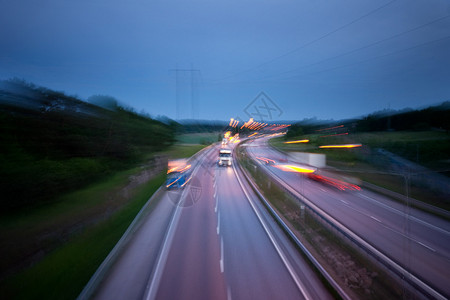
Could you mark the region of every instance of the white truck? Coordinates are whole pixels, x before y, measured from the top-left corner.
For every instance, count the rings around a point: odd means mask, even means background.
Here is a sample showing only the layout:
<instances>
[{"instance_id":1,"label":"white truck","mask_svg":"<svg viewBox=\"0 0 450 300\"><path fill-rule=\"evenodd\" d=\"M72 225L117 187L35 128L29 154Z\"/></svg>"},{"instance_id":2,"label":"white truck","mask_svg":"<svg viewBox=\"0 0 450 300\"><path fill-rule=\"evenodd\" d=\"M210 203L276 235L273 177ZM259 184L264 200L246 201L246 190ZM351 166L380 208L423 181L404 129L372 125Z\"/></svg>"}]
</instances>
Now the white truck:
<instances>
[{"instance_id":1,"label":"white truck","mask_svg":"<svg viewBox=\"0 0 450 300\"><path fill-rule=\"evenodd\" d=\"M223 148L222 147L219 151L219 156L218 165L221 166L231 166L232 160L232 153L231 149Z\"/></svg>"}]
</instances>

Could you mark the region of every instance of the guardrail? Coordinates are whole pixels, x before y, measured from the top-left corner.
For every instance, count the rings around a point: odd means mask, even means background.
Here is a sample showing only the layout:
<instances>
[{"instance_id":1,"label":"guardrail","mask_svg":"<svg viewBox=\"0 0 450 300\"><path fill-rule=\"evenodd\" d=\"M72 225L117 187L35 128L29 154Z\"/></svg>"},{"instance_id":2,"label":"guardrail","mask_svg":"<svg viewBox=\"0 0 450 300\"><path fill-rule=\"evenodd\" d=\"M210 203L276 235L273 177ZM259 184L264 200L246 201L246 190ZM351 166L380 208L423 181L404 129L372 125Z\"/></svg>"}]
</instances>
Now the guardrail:
<instances>
[{"instance_id":1,"label":"guardrail","mask_svg":"<svg viewBox=\"0 0 450 300\"><path fill-rule=\"evenodd\" d=\"M378 261L395 274L426 295L434 298L443 300L447 298L416 276L398 264L386 255L374 247L352 231L346 227L326 212L317 206L307 198L288 185L280 178L277 175L263 167L262 170L269 176L283 189L291 195L304 203L307 207L328 224L337 230L364 251ZM263 166L261 162L253 160L256 163Z\"/></svg>"},{"instance_id":2,"label":"guardrail","mask_svg":"<svg viewBox=\"0 0 450 300\"><path fill-rule=\"evenodd\" d=\"M131 238L131 237L138 229L143 216L150 203L154 202L159 197L163 187L161 186L149 199L141 209L127 229L120 239L102 263L98 268L77 298L77 300L86 300L91 298L100 284L103 279L114 263Z\"/></svg>"},{"instance_id":3,"label":"guardrail","mask_svg":"<svg viewBox=\"0 0 450 300\"><path fill-rule=\"evenodd\" d=\"M149 199L144 205L133 220L125 232L117 243L102 263L97 269L83 289L77 298L77 300L86 300L91 298L94 294L99 285L121 253L127 244L131 239L132 235L140 228L141 222L143 218L147 213L146 211L150 204L156 200L164 190L163 187L165 186L161 186ZM216 144L213 144L209 146L202 149L187 160L190 162L196 161L197 157Z\"/></svg>"},{"instance_id":4,"label":"guardrail","mask_svg":"<svg viewBox=\"0 0 450 300\"><path fill-rule=\"evenodd\" d=\"M319 273L341 298L348 300L352 299L340 286L326 270L322 266L315 258L311 253L303 244L292 231L289 227L284 221L277 213L272 207L269 202L262 194L247 171L239 164L238 165L240 170L254 191L262 201L264 205L272 216L285 232L291 239L299 249L303 252Z\"/></svg>"}]
</instances>

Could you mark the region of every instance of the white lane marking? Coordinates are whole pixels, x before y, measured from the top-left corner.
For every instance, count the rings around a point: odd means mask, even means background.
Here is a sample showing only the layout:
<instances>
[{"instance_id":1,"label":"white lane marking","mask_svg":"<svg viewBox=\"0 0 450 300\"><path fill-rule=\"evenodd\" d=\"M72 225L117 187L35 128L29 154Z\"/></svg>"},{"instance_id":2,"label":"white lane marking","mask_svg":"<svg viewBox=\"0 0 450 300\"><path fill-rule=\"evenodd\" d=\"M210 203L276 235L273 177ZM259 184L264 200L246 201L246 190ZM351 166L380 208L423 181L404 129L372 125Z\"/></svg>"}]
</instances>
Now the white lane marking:
<instances>
[{"instance_id":1,"label":"white lane marking","mask_svg":"<svg viewBox=\"0 0 450 300\"><path fill-rule=\"evenodd\" d=\"M221 250L220 265L221 273L225 272L224 271L224 255L223 251L224 253L223 248L223 238L221 238Z\"/></svg>"},{"instance_id":2,"label":"white lane marking","mask_svg":"<svg viewBox=\"0 0 450 300\"><path fill-rule=\"evenodd\" d=\"M381 221L375 217L373 216L371 216L369 217L376 221L380 223L381 223Z\"/></svg>"},{"instance_id":3,"label":"white lane marking","mask_svg":"<svg viewBox=\"0 0 450 300\"><path fill-rule=\"evenodd\" d=\"M417 243L430 250L434 252L435 252L437 251L433 248L419 241L417 241Z\"/></svg>"},{"instance_id":4,"label":"white lane marking","mask_svg":"<svg viewBox=\"0 0 450 300\"><path fill-rule=\"evenodd\" d=\"M422 246L434 252L436 252L437 251L433 248L416 239L411 236L407 235L402 232L395 229L383 223L382 221L375 217L371 215L369 215L365 213L361 210L359 210L349 205L348 207L361 214L362 215L367 216L376 221L382 226L388 230L389 230L405 238Z\"/></svg>"},{"instance_id":5,"label":"white lane marking","mask_svg":"<svg viewBox=\"0 0 450 300\"><path fill-rule=\"evenodd\" d=\"M216 201L214 211L215 209L216 214L218 210L218 197L215 197Z\"/></svg>"},{"instance_id":6,"label":"white lane marking","mask_svg":"<svg viewBox=\"0 0 450 300\"><path fill-rule=\"evenodd\" d=\"M227 287L227 300L232 300L231 291L231 289L229 285Z\"/></svg>"},{"instance_id":7,"label":"white lane marking","mask_svg":"<svg viewBox=\"0 0 450 300\"><path fill-rule=\"evenodd\" d=\"M174 214L169 226L163 245L161 252L159 256L155 271L148 290L146 300L155 299L156 295L162 275L164 267L166 263L168 256L170 247L172 243L175 231L181 212L181 206L176 206Z\"/></svg>"},{"instance_id":8,"label":"white lane marking","mask_svg":"<svg viewBox=\"0 0 450 300\"><path fill-rule=\"evenodd\" d=\"M220 210L218 213L218 220L217 231L218 236L220 232Z\"/></svg>"},{"instance_id":9,"label":"white lane marking","mask_svg":"<svg viewBox=\"0 0 450 300\"><path fill-rule=\"evenodd\" d=\"M415 221L416 222L440 232L445 234L450 236L450 232L446 230L434 225L420 219L411 215L407 215L405 216L404 212L401 211L391 207L390 206L380 202L362 193L359 193L360 196L369 200L379 206L381 206L388 210L397 214L403 217L404 216Z\"/></svg>"},{"instance_id":10,"label":"white lane marking","mask_svg":"<svg viewBox=\"0 0 450 300\"><path fill-rule=\"evenodd\" d=\"M436 252L437 251L433 248L416 239L397 230L385 224L379 219L371 215L369 215L364 212L363 211L353 207L347 202L341 199L340 201L346 204L348 208L349 208L361 214L362 215L369 217L377 222L382 226L387 229L395 233L400 235L405 238L422 246L434 252ZM377 201L366 196L362 195L363 196L370 199L374 201ZM395 209L390 208L394 211Z\"/></svg>"},{"instance_id":11,"label":"white lane marking","mask_svg":"<svg viewBox=\"0 0 450 300\"><path fill-rule=\"evenodd\" d=\"M158 259L154 272L146 289L146 294L144 297L146 300L155 299L159 286L162 276L165 265L166 264L170 248L174 237L178 222L180 218L182 209L180 206L176 206L175 211L173 215L166 234ZM207 156L208 155L204 155L201 160L197 165L194 170L192 176L196 176L200 166ZM181 195L181 204L185 200L188 189L184 189Z\"/></svg>"},{"instance_id":12,"label":"white lane marking","mask_svg":"<svg viewBox=\"0 0 450 300\"><path fill-rule=\"evenodd\" d=\"M234 165L233 164L233 169L243 192L260 222L262 226L268 237L285 266L294 282L301 293L306 299L313 299L307 292L306 288L298 277L290 263L287 259L285 255L282 251L280 247L275 240L262 218L260 214L254 205L246 191L243 185L241 180L238 175Z\"/></svg>"}]
</instances>

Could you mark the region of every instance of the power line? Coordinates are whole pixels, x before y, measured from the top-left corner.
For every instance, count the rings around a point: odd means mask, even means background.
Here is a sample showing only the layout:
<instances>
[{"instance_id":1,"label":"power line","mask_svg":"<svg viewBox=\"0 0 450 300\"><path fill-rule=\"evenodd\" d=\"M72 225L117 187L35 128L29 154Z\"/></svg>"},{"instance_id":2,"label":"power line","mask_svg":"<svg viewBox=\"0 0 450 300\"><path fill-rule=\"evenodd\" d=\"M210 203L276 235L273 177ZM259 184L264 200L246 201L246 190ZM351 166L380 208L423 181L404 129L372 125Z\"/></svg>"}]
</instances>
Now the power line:
<instances>
[{"instance_id":1,"label":"power line","mask_svg":"<svg viewBox=\"0 0 450 300\"><path fill-rule=\"evenodd\" d=\"M279 74L270 75L260 79L265 79L274 77L290 73L306 68L320 64L324 62L328 61L348 55L374 46L382 43L399 37L425 27L443 20L449 18L450 15L446 15L448 16L441 17L416 27L394 35L377 41L353 50L328 58L310 64L295 68L294 69L278 73Z\"/></svg>"},{"instance_id":2,"label":"power line","mask_svg":"<svg viewBox=\"0 0 450 300\"><path fill-rule=\"evenodd\" d=\"M422 47L431 44L436 43L450 39L450 35L444 37L423 43L406 48L392 52L377 56L369 58L365 60L357 62L339 66L323 70L312 72L306 74L296 75L284 78L279 79L278 81L286 80L291 79L297 78L303 76L322 73L331 71L342 68L349 67L369 62L370 61L397 54L408 51L413 49ZM264 82L267 78L256 80L238 81L239 84L251 83Z\"/></svg>"},{"instance_id":3,"label":"power line","mask_svg":"<svg viewBox=\"0 0 450 300\"><path fill-rule=\"evenodd\" d=\"M256 66L236 73L214 81L220 81L237 76L241 74L249 72L271 63L285 57L290 55L315 43L341 30L367 17L371 15L388 6L397 1L398 0L391 0L391 1L365 14L355 19L350 22L343 25L303 45L294 49L283 54L273 58Z\"/></svg>"},{"instance_id":4,"label":"power line","mask_svg":"<svg viewBox=\"0 0 450 300\"><path fill-rule=\"evenodd\" d=\"M309 74L306 75L321 73L331 71L338 69L352 66L369 62L370 61L374 60L393 55L411 50L417 48L421 47L434 43L440 42L446 40L450 38L450 35L442 38L437 39L420 44L403 49L385 54L369 58L365 60L354 63L344 65L331 68L324 70L309 73ZM303 75L297 75L286 78L283 79L283 80L295 78L302 76Z\"/></svg>"},{"instance_id":5,"label":"power line","mask_svg":"<svg viewBox=\"0 0 450 300\"><path fill-rule=\"evenodd\" d=\"M175 72L176 74L176 118L179 119L181 118L182 105L181 100L181 81L180 75L183 73L190 73L190 88L191 114L191 118L196 119L198 116L198 96L197 85L195 79L195 74L201 74L199 69L193 69L192 67L189 69L182 69L178 68L169 70L171 72Z\"/></svg>"}]
</instances>

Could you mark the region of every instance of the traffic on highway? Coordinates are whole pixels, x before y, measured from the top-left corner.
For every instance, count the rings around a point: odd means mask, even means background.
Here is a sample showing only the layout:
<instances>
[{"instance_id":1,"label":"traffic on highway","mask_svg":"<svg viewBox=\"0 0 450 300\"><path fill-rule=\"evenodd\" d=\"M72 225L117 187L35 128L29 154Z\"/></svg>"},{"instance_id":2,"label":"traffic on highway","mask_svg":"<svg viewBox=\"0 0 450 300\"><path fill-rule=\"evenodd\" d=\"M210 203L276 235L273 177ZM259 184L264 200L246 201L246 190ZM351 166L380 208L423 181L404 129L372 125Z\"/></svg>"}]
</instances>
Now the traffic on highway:
<instances>
[{"instance_id":1,"label":"traffic on highway","mask_svg":"<svg viewBox=\"0 0 450 300\"><path fill-rule=\"evenodd\" d=\"M100 0L70 1L42 0L38 1L0 1L0 234L0 299L54 300L67 299L87 300L232 299L369 299L450 299L450 0L398 0L192 1Z\"/></svg>"},{"instance_id":2,"label":"traffic on highway","mask_svg":"<svg viewBox=\"0 0 450 300\"><path fill-rule=\"evenodd\" d=\"M287 299L333 299L332 295L321 280L265 210L237 167L233 164L227 167L221 167L218 163L218 156L221 146L214 145L197 155L191 181L184 189L175 190L171 188L161 194L158 206L143 223L134 235L130 243L101 281L93 294L95 299L188 299L271 299L281 297ZM233 144L229 149L235 149Z\"/></svg>"},{"instance_id":3,"label":"traffic on highway","mask_svg":"<svg viewBox=\"0 0 450 300\"><path fill-rule=\"evenodd\" d=\"M450 292L447 281L450 276L450 242L450 222L412 206L405 209L404 205L382 194L363 187L363 182L336 174L329 169L321 156L286 153L270 145L270 140L284 136L287 125L267 125L241 136L225 131L221 142L210 145L189 159L169 161L167 183L148 201L155 207L136 222L122 244L118 244L79 297L81 299L328 299L338 298L347 299L361 298L365 295L377 298L381 295L408 295L412 297L444 299Z\"/></svg>"}]
</instances>

